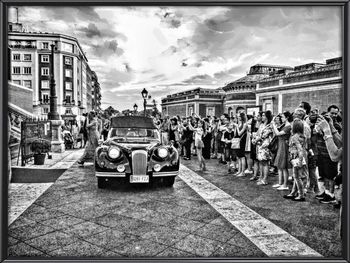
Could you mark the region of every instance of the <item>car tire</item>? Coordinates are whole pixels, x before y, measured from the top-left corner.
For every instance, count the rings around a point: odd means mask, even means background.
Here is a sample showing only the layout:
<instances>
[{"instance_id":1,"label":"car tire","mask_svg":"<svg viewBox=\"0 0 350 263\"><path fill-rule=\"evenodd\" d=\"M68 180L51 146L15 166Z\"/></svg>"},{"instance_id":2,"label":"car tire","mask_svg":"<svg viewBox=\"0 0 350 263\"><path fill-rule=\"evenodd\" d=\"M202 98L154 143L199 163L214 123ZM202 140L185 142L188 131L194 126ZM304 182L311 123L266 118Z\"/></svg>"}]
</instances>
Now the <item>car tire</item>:
<instances>
[{"instance_id":1,"label":"car tire","mask_svg":"<svg viewBox=\"0 0 350 263\"><path fill-rule=\"evenodd\" d=\"M98 188L103 189L107 187L107 183L105 178L101 177L98 177L97 180Z\"/></svg>"},{"instance_id":2,"label":"car tire","mask_svg":"<svg viewBox=\"0 0 350 263\"><path fill-rule=\"evenodd\" d=\"M175 181L175 177L166 177L168 178L163 178L163 185L166 187L172 187Z\"/></svg>"}]
</instances>

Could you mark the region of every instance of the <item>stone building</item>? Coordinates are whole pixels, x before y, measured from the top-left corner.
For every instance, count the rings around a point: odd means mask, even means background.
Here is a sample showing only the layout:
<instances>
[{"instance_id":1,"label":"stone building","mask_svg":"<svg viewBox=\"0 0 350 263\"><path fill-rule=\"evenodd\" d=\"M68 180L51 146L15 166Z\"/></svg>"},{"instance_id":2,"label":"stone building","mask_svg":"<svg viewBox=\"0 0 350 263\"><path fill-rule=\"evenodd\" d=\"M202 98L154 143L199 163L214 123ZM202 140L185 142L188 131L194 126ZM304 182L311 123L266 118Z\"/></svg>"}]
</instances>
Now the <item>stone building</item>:
<instances>
[{"instance_id":1,"label":"stone building","mask_svg":"<svg viewBox=\"0 0 350 263\"><path fill-rule=\"evenodd\" d=\"M256 96L255 92L258 81L268 77L279 72L284 72L293 70L292 67L273 65L261 64L256 64L250 68L249 73L245 76L228 84L222 88L226 93L226 98L224 102L224 112L229 114L231 116L236 113L237 107L247 107L256 105Z\"/></svg>"},{"instance_id":2,"label":"stone building","mask_svg":"<svg viewBox=\"0 0 350 263\"><path fill-rule=\"evenodd\" d=\"M46 117L49 110L50 84L51 43L55 45L54 54L54 74L56 87L58 112L63 118L73 118L80 115L88 110L88 107L92 108L92 95L88 96L87 91L92 85L92 78L88 76L88 60L77 39L70 36L56 33L40 32L28 32L24 30L22 24L18 23L8 23L9 29L8 38L11 80L14 84L25 87L33 91L31 100L33 109L33 114L37 116Z\"/></svg>"},{"instance_id":3,"label":"stone building","mask_svg":"<svg viewBox=\"0 0 350 263\"><path fill-rule=\"evenodd\" d=\"M292 111L303 101L309 102L313 108L318 108L321 112L327 110L327 107L333 104L337 105L342 108L343 85L342 82L342 58L334 58L332 59L328 59L325 64L319 63L312 63L296 66L292 72L286 72L282 74L278 74L259 80L256 89L256 105L262 105L262 110L272 110L273 114L276 114L286 110Z\"/></svg>"},{"instance_id":4,"label":"stone building","mask_svg":"<svg viewBox=\"0 0 350 263\"><path fill-rule=\"evenodd\" d=\"M223 112L223 101L225 94L221 89L211 89L198 88L190 90L181 92L169 95L162 99L162 115L176 116L178 115L182 117L192 115L192 113L196 113L202 117L209 116L220 116Z\"/></svg>"}]
</instances>

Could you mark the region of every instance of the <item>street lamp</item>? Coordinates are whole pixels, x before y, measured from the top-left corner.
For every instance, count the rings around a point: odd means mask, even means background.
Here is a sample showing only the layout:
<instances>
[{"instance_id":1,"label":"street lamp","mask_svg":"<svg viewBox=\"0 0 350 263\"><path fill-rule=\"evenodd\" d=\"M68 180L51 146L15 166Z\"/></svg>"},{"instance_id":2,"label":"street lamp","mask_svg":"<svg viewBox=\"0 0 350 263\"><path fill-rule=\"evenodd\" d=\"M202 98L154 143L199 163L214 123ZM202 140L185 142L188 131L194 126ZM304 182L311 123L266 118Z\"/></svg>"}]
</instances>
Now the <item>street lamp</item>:
<instances>
[{"instance_id":1,"label":"street lamp","mask_svg":"<svg viewBox=\"0 0 350 263\"><path fill-rule=\"evenodd\" d=\"M55 86L54 71L54 52L55 44L51 44L51 50L50 77L50 111L48 114L48 119L51 120L59 120L59 115L57 111L57 99Z\"/></svg>"},{"instance_id":2,"label":"street lamp","mask_svg":"<svg viewBox=\"0 0 350 263\"><path fill-rule=\"evenodd\" d=\"M141 93L142 96L144 100L144 116L146 116L146 109L147 99L148 91L144 88Z\"/></svg>"},{"instance_id":3,"label":"street lamp","mask_svg":"<svg viewBox=\"0 0 350 263\"><path fill-rule=\"evenodd\" d=\"M135 115L136 115L138 107L139 106L135 103L133 107L134 109Z\"/></svg>"}]
</instances>

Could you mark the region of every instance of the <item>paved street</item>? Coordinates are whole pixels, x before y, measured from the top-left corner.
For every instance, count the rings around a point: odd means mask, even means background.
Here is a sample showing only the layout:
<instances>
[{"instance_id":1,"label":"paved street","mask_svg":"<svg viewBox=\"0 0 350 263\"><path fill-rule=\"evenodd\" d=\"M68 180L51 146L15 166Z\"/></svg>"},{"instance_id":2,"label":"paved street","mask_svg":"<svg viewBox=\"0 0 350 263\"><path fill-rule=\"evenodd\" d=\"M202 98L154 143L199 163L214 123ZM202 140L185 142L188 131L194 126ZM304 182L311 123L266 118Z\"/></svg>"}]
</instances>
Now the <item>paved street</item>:
<instances>
[{"instance_id":1,"label":"paved street","mask_svg":"<svg viewBox=\"0 0 350 263\"><path fill-rule=\"evenodd\" d=\"M9 256L67 257L74 257L187 257L275 257L284 256L339 257L341 253L341 243L337 232L338 211L327 205L320 205L311 195L306 203L295 203L282 198L283 193L272 189L271 185L260 187L245 178L237 178L227 175L225 167L217 164L217 160L209 160L207 172L193 172L198 168L193 161L183 161L180 171L173 188L138 186L122 186L115 184L111 187L103 190L97 188L92 164L81 168L75 163L9 226Z\"/></svg>"}]
</instances>

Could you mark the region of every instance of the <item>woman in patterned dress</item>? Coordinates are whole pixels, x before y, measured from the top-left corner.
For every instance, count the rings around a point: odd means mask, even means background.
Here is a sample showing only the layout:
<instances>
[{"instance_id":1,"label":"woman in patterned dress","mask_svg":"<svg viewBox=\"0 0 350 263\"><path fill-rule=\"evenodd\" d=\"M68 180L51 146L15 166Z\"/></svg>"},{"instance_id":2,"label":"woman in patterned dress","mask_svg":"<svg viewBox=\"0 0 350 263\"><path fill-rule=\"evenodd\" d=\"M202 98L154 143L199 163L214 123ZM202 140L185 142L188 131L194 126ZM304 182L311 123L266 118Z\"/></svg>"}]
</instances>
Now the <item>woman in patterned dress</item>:
<instances>
[{"instance_id":1,"label":"woman in patterned dress","mask_svg":"<svg viewBox=\"0 0 350 263\"><path fill-rule=\"evenodd\" d=\"M261 174L260 179L257 183L259 185L266 185L268 184L267 179L269 172L269 162L271 159L271 152L268 147L272 139L273 133L273 131L271 123L272 119L272 115L271 111L267 111L262 113L262 123L261 132L258 136L257 141L257 158L259 162L259 169Z\"/></svg>"}]
</instances>

